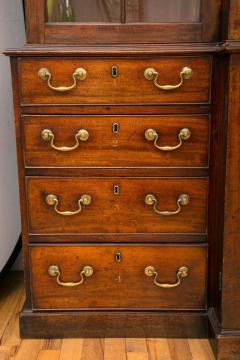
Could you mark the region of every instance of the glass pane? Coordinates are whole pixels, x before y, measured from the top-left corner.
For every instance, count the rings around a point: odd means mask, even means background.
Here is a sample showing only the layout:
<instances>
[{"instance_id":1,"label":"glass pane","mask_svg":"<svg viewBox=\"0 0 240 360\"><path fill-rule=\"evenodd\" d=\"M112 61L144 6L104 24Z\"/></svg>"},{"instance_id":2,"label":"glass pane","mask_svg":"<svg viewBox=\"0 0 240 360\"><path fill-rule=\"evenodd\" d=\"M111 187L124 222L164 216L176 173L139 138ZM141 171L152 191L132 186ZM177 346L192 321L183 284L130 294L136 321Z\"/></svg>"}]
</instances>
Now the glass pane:
<instances>
[{"instance_id":1,"label":"glass pane","mask_svg":"<svg viewBox=\"0 0 240 360\"><path fill-rule=\"evenodd\" d=\"M121 6L121 0L47 0L47 6L46 10L47 16L47 22L108 22L112 23L115 22L120 22Z\"/></svg>"},{"instance_id":2,"label":"glass pane","mask_svg":"<svg viewBox=\"0 0 240 360\"><path fill-rule=\"evenodd\" d=\"M200 16L201 0L126 0L126 22L141 22L152 23L185 22L197 22L200 20Z\"/></svg>"}]
</instances>

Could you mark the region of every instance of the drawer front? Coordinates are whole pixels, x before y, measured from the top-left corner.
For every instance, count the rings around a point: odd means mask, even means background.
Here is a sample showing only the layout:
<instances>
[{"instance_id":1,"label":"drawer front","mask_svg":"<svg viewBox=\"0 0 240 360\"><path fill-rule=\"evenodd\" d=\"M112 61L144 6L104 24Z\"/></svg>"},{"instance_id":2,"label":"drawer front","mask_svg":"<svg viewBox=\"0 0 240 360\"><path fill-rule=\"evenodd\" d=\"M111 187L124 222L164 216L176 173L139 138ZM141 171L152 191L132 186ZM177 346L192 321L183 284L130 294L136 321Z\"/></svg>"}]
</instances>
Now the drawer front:
<instances>
[{"instance_id":1,"label":"drawer front","mask_svg":"<svg viewBox=\"0 0 240 360\"><path fill-rule=\"evenodd\" d=\"M106 308L159 309L204 309L206 305L206 266L207 252L206 247L188 246L148 246L120 245L114 246L110 245L94 246L39 246L31 248L31 276L33 295L33 306L37 309L63 309ZM157 274L151 276L152 266ZM169 287L163 287L166 283Z\"/></svg>"},{"instance_id":2,"label":"drawer front","mask_svg":"<svg viewBox=\"0 0 240 360\"><path fill-rule=\"evenodd\" d=\"M63 116L24 116L23 119L26 166L31 167L146 167L208 167L209 127L209 116L184 116L116 116L112 117L84 116L71 117ZM81 135L76 139L77 134Z\"/></svg>"},{"instance_id":3,"label":"drawer front","mask_svg":"<svg viewBox=\"0 0 240 360\"><path fill-rule=\"evenodd\" d=\"M204 178L97 178L27 178L27 185L29 231L33 234L67 234L90 233L94 234L103 233L206 233L206 215L208 184L208 180ZM189 204L187 197L181 196L186 193L189 197ZM82 195L90 195L91 197Z\"/></svg>"},{"instance_id":4,"label":"drawer front","mask_svg":"<svg viewBox=\"0 0 240 360\"><path fill-rule=\"evenodd\" d=\"M21 100L23 104L107 104L150 103L208 103L210 98L211 57L204 56L200 57L172 57L129 59L109 58L79 58L58 60L49 58L25 59L20 60ZM152 81L147 79L145 70L150 68L155 70ZM187 75L182 71L186 67L190 68L193 73ZM174 86L169 91L169 87L161 89L155 85L163 86L168 85ZM117 77L112 72L112 66L117 66ZM81 72L78 77L76 70L80 68L84 69L87 73Z\"/></svg>"}]
</instances>

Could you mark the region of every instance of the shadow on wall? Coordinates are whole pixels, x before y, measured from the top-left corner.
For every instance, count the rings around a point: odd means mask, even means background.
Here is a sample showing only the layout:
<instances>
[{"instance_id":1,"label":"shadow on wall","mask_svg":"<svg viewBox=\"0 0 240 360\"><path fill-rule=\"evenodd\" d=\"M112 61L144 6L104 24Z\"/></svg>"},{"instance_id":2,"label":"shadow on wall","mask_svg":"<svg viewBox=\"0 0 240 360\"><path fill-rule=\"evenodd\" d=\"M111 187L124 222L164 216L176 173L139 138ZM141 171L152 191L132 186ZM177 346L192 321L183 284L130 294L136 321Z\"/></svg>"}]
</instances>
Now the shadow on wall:
<instances>
[{"instance_id":1,"label":"shadow on wall","mask_svg":"<svg viewBox=\"0 0 240 360\"><path fill-rule=\"evenodd\" d=\"M0 23L0 105L1 109L0 116L0 124L1 128L0 135L0 197L1 201L0 214L0 273L9 259L18 241L21 230L19 208L19 200L17 178L16 148L15 143L15 134L11 82L10 67L8 58L2 55L2 51L11 47L21 47L25 42L25 32L23 12L22 0L1 0Z\"/></svg>"}]
</instances>

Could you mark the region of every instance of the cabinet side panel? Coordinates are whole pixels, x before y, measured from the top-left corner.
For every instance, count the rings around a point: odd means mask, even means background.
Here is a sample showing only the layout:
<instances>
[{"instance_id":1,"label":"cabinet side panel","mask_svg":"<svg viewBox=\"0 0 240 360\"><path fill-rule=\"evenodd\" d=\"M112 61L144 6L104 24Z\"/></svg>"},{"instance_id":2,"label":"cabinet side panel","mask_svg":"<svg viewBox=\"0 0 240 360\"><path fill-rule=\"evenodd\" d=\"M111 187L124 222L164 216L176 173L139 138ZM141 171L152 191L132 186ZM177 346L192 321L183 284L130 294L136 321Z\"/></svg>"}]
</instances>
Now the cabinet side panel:
<instances>
[{"instance_id":1,"label":"cabinet side panel","mask_svg":"<svg viewBox=\"0 0 240 360\"><path fill-rule=\"evenodd\" d=\"M239 102L240 98L240 55L232 55L230 63L230 70L229 101L228 120L227 159L225 195L225 209L224 232L223 265L222 309L222 328L227 329L240 329L240 293L239 289L240 279L240 248L239 244L240 226L240 164L240 154L239 150L240 138L240 106Z\"/></svg>"},{"instance_id":2,"label":"cabinet side panel","mask_svg":"<svg viewBox=\"0 0 240 360\"><path fill-rule=\"evenodd\" d=\"M229 61L228 56L218 56L214 58L213 67L212 94L213 113L212 114L210 137L211 150L210 155L210 177L209 198L208 202L209 206L208 214L208 225L209 253L209 273L208 278L209 290L208 299L210 308L214 308L219 319L220 316L220 297L221 293L219 287L219 274L221 273L222 265L221 266L223 235L224 217L223 213L224 205L224 199L223 195L225 186L226 138L227 127L226 110L226 100L228 92L228 75Z\"/></svg>"},{"instance_id":3,"label":"cabinet side panel","mask_svg":"<svg viewBox=\"0 0 240 360\"><path fill-rule=\"evenodd\" d=\"M20 204L21 214L22 232L23 246L24 262L25 278L27 298L27 302L30 306L31 302L29 272L29 259L28 255L29 251L27 243L28 242L27 233L27 216L25 186L25 175L23 155L22 145L23 143L21 127L21 121L19 91L18 61L18 58L11 58L11 64L12 82L13 92L14 112L15 118L16 140L17 147L18 169L19 186L20 196Z\"/></svg>"}]
</instances>

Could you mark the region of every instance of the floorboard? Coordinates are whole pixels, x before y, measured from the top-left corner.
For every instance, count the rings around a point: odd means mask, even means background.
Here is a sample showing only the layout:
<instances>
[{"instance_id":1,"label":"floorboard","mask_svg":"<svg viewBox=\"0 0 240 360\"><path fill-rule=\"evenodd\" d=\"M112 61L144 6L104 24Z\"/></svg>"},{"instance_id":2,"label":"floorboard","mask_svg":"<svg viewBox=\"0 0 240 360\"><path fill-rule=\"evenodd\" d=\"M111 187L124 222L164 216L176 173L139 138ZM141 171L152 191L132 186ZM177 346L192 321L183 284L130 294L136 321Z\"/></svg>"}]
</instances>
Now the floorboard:
<instances>
[{"instance_id":1,"label":"floorboard","mask_svg":"<svg viewBox=\"0 0 240 360\"><path fill-rule=\"evenodd\" d=\"M108 339L35 339L21 340L19 336L18 315L22 307L25 300L25 292L22 272L11 272L0 284L0 360L214 360L214 359L208 340L192 339L156 339L146 338Z\"/></svg>"}]
</instances>

